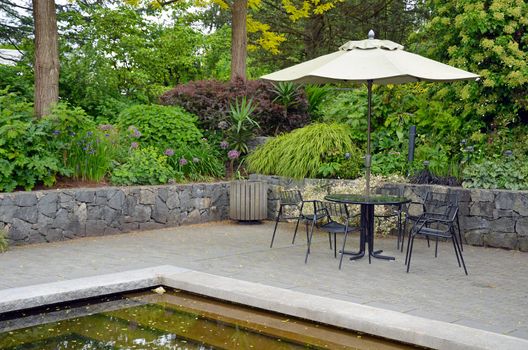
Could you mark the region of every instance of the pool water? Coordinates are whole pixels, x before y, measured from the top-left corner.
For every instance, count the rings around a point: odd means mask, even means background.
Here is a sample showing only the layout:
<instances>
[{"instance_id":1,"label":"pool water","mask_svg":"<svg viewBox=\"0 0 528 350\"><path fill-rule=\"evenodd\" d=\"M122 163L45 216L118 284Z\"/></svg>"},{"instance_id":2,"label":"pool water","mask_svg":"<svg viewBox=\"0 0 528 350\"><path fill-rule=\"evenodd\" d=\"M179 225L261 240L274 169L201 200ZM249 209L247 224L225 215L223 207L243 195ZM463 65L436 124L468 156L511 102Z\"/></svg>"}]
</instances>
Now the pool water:
<instances>
[{"instance_id":1,"label":"pool water","mask_svg":"<svg viewBox=\"0 0 528 350\"><path fill-rule=\"evenodd\" d=\"M243 306L226 303L170 289L167 293L160 295L150 292L133 293L65 306L52 307L36 312L22 312L16 315L0 315L0 349L13 350L126 349L208 349L346 349L410 349L414 347L377 338Z\"/></svg>"}]
</instances>

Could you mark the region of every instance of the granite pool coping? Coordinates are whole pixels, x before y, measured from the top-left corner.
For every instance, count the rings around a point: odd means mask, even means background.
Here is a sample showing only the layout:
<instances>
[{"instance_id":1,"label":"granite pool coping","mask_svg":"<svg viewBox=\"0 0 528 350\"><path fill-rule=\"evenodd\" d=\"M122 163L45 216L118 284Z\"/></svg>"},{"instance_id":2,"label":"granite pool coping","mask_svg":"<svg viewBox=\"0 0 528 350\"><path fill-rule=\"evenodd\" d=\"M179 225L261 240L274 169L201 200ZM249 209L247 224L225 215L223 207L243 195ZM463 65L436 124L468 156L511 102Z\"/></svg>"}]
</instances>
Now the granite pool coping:
<instances>
[{"instance_id":1,"label":"granite pool coping","mask_svg":"<svg viewBox=\"0 0 528 350\"><path fill-rule=\"evenodd\" d=\"M254 283L173 266L165 265L149 268L17 288L0 290L0 313L109 294L153 287L161 285L220 299L340 327L430 348L455 350L462 349L486 349L521 350L528 349L528 340L486 331L455 324L443 322L360 304Z\"/></svg>"}]
</instances>

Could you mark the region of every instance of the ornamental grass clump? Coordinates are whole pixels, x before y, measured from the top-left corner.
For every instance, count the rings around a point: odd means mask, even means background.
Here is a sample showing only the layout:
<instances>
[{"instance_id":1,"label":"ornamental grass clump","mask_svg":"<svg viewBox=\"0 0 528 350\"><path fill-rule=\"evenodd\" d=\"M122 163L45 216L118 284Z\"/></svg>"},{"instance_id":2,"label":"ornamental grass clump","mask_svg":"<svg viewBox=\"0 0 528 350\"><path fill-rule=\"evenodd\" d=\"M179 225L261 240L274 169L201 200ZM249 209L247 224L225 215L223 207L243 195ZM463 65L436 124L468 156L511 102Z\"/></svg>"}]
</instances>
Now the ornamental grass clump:
<instances>
[{"instance_id":1,"label":"ornamental grass clump","mask_svg":"<svg viewBox=\"0 0 528 350\"><path fill-rule=\"evenodd\" d=\"M277 175L295 178L337 177L344 178L354 178L358 176L361 170L362 159L361 150L354 144L349 127L343 124L333 123L315 123L287 134L281 135L269 141L249 155L247 159L249 171L270 175Z\"/></svg>"},{"instance_id":2,"label":"ornamental grass clump","mask_svg":"<svg viewBox=\"0 0 528 350\"><path fill-rule=\"evenodd\" d=\"M223 177L225 174L225 166L222 160L219 150L211 145L206 141L202 141L200 145L191 147L169 148L164 151L164 155L168 157L168 163L171 167L184 175L186 179L193 181L204 181Z\"/></svg>"},{"instance_id":3,"label":"ornamental grass clump","mask_svg":"<svg viewBox=\"0 0 528 350\"><path fill-rule=\"evenodd\" d=\"M108 173L111 167L114 158L116 154L117 134L108 130L102 130L100 128L81 133L74 136L71 143L71 147L68 154L67 164L73 171L73 178L82 180L101 181Z\"/></svg>"}]
</instances>

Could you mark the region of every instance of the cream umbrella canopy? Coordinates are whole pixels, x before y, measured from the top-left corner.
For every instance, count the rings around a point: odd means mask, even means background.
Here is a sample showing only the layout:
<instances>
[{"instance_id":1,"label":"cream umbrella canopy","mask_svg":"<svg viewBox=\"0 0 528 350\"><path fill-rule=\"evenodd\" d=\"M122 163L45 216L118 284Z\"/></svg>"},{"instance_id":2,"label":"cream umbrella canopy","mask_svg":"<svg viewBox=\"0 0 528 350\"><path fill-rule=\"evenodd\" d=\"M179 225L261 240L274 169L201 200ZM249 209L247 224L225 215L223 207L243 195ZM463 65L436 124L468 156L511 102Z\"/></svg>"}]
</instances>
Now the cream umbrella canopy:
<instances>
[{"instance_id":1,"label":"cream umbrella canopy","mask_svg":"<svg viewBox=\"0 0 528 350\"><path fill-rule=\"evenodd\" d=\"M325 55L261 77L263 79L273 81L286 81L298 83L367 83L368 95L368 110L367 153L365 158L366 176L366 194L370 195L371 137L371 112L372 84L398 84L423 81L438 82L450 82L462 80L475 80L480 77L475 74L405 51L403 46L388 40L382 40L374 39L374 33L371 29L368 34L368 39L359 41L350 41L341 46L337 52Z\"/></svg>"}]
</instances>

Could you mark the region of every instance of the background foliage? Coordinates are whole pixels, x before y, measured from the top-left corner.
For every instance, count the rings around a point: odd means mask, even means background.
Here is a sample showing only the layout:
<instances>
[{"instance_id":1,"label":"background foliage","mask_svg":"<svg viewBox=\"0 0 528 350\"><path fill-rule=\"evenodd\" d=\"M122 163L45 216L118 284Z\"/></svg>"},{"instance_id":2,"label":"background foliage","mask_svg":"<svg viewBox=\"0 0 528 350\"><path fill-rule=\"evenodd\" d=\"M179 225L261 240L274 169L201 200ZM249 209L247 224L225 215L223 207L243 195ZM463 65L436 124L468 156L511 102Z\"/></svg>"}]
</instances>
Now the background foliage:
<instances>
[{"instance_id":1,"label":"background foliage","mask_svg":"<svg viewBox=\"0 0 528 350\"><path fill-rule=\"evenodd\" d=\"M362 150L366 142L366 88L362 86L302 86L290 84L271 84L257 80L226 82L230 75L231 16L226 2L170 2L166 5L148 0L107 1L75 0L57 6L59 23L61 72L60 90L61 102L48 117L38 120L32 118L33 80L33 17L24 6L14 9L7 0L0 0L0 47L21 50L25 56L14 66L0 66L0 191L31 188L40 184L50 185L63 176L85 179L113 178L116 183L154 183L203 179L225 175L225 165L235 165L226 155L234 149L243 150L248 138L257 135L279 136L249 157L250 165L269 173L322 177L356 177L362 170ZM408 50L482 75L480 82L424 83L374 87L372 129L373 173L383 175L431 172L433 176L454 178L468 187L526 189L528 154L528 62L528 4L523 0L401 1L300 1L251 1L248 10L248 78L253 78L332 51L348 40L363 39L371 27L379 37L404 44ZM230 107L245 97L255 109L249 115L261 128L238 128ZM415 162L407 164L409 126L417 125ZM285 163L292 152L302 155L301 145L310 156ZM348 144L326 143L340 134ZM158 170L151 173L142 163ZM243 158L235 162L245 164Z\"/></svg>"},{"instance_id":2,"label":"background foliage","mask_svg":"<svg viewBox=\"0 0 528 350\"><path fill-rule=\"evenodd\" d=\"M284 106L274 101L277 95L273 90L273 84L262 81L246 81L238 80L234 82L223 83L218 81L198 81L180 85L160 97L161 103L167 105L177 105L198 116L200 127L209 130L218 129L219 122L230 122L230 105L245 96L248 100L251 99L254 110L252 114L256 122L261 126L257 133L263 135L274 135L283 131L289 131L307 124L310 118L307 111L308 107L306 99L303 95L296 95L296 104L290 108L288 114L284 115Z\"/></svg>"}]
</instances>

